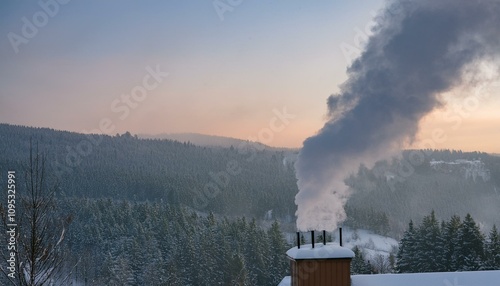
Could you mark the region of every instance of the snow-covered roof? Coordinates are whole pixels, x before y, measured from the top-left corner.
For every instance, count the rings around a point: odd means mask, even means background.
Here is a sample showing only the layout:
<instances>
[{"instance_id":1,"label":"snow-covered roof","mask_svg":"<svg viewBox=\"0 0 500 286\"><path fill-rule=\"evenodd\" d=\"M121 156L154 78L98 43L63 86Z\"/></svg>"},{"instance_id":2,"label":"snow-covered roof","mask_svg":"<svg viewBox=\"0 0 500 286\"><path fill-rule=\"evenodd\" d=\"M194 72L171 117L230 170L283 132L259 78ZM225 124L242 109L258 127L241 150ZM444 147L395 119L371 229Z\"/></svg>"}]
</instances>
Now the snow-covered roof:
<instances>
[{"instance_id":1,"label":"snow-covered roof","mask_svg":"<svg viewBox=\"0 0 500 286\"><path fill-rule=\"evenodd\" d=\"M335 243L328 243L324 246L323 243L316 243L313 249L311 244L300 245L300 250L298 247L294 247L288 250L286 254L291 258L298 260L305 259L324 259L347 258L354 258L354 252L348 248L342 247Z\"/></svg>"},{"instance_id":2,"label":"snow-covered roof","mask_svg":"<svg viewBox=\"0 0 500 286\"><path fill-rule=\"evenodd\" d=\"M279 286L290 286L291 284L291 276L285 276L282 281L277 285Z\"/></svg>"},{"instance_id":3,"label":"snow-covered roof","mask_svg":"<svg viewBox=\"0 0 500 286\"><path fill-rule=\"evenodd\" d=\"M397 274L354 275L351 276L351 286L437 286L498 286L500 279L500 271L475 271L473 272L447 272L425 273ZM278 286L291 286L291 277L287 275Z\"/></svg>"},{"instance_id":4,"label":"snow-covered roof","mask_svg":"<svg viewBox=\"0 0 500 286\"><path fill-rule=\"evenodd\" d=\"M363 275L355 275L351 276L352 286L423 286L421 285L430 286L496 286L500 285L500 271L475 271L471 272L447 272L425 273L391 274ZM282 286L287 286L287 284L283 284Z\"/></svg>"}]
</instances>

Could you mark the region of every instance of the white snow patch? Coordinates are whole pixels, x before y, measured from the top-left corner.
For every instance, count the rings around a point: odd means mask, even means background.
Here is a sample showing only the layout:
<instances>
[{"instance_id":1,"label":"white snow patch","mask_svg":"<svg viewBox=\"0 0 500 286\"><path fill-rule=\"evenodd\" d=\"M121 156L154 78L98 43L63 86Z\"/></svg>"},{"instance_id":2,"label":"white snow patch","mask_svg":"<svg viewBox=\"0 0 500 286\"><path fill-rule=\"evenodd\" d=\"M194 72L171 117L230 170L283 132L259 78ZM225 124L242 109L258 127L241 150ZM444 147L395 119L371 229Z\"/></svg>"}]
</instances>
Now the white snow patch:
<instances>
[{"instance_id":1,"label":"white snow patch","mask_svg":"<svg viewBox=\"0 0 500 286\"><path fill-rule=\"evenodd\" d=\"M431 160L430 165L433 169L440 172L465 176L466 179L471 179L475 182L477 178L481 178L485 182L490 181L490 170L486 168L485 164L480 160L472 160L458 159L454 161L443 161Z\"/></svg>"},{"instance_id":2,"label":"white snow patch","mask_svg":"<svg viewBox=\"0 0 500 286\"><path fill-rule=\"evenodd\" d=\"M268 210L265 215L264 218L264 220L272 220L273 218L273 210L271 209L272 210Z\"/></svg>"},{"instance_id":3,"label":"white snow patch","mask_svg":"<svg viewBox=\"0 0 500 286\"><path fill-rule=\"evenodd\" d=\"M357 245L364 253L366 259L371 260L375 259L376 256L381 255L388 257L393 250L398 248L398 241L392 238L376 234L368 230L358 229L355 230L347 228L343 228L343 246L347 248L352 249ZM338 241L338 235L337 233L334 241Z\"/></svg>"},{"instance_id":4,"label":"white snow patch","mask_svg":"<svg viewBox=\"0 0 500 286\"><path fill-rule=\"evenodd\" d=\"M279 286L290 286L291 284L291 276L288 276L284 277L282 281L277 285Z\"/></svg>"},{"instance_id":5,"label":"white snow patch","mask_svg":"<svg viewBox=\"0 0 500 286\"><path fill-rule=\"evenodd\" d=\"M354 258L354 252L348 248L342 247L335 243L328 243L325 245L322 243L315 243L315 247L313 249L311 244L300 245L300 250L297 246L290 249L285 253L289 256L294 259L319 259L342 258Z\"/></svg>"},{"instance_id":6,"label":"white snow patch","mask_svg":"<svg viewBox=\"0 0 500 286\"><path fill-rule=\"evenodd\" d=\"M283 158L283 166L285 167L289 166L293 166L294 164L297 160L298 156L298 152L286 152Z\"/></svg>"}]
</instances>

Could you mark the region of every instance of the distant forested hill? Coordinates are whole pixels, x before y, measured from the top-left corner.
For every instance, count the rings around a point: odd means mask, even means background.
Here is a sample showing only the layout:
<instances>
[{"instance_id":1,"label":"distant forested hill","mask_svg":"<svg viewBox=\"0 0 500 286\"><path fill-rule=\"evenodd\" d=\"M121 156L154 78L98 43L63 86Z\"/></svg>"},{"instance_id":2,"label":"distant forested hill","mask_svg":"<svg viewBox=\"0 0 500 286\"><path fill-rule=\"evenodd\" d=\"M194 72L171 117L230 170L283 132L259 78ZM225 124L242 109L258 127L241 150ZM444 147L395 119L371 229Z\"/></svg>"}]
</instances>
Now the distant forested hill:
<instances>
[{"instance_id":1,"label":"distant forested hill","mask_svg":"<svg viewBox=\"0 0 500 286\"><path fill-rule=\"evenodd\" d=\"M346 180L354 192L348 203L348 213L361 213L366 217L366 209L382 212L388 216L393 231L400 234L405 224L411 220L420 221L428 211L434 210L438 219L445 219L455 215L463 217L468 213L475 217L481 225L488 230L495 224L500 225L500 169L500 158L483 153L442 150L409 150L403 152L402 157L390 161L378 162L372 170L361 166L358 173ZM357 218L353 216L349 220L353 223Z\"/></svg>"},{"instance_id":2,"label":"distant forested hill","mask_svg":"<svg viewBox=\"0 0 500 286\"><path fill-rule=\"evenodd\" d=\"M160 201L167 203L184 205L205 212L211 211L228 215L234 214L261 217L271 209L276 217L292 217L294 213L293 198L297 191L296 182L292 164L283 164L285 152L264 150L258 145L247 143L229 148L201 147L192 144L166 140L140 139L128 133L115 136L87 135L43 128L24 127L0 124L0 170L3 174L6 169L22 169L21 165L28 159L30 139L39 144L39 150L48 154L48 172L56 177L60 183L58 195L73 197L123 199L137 201Z\"/></svg>"},{"instance_id":3,"label":"distant forested hill","mask_svg":"<svg viewBox=\"0 0 500 286\"><path fill-rule=\"evenodd\" d=\"M152 201L184 206L203 212L261 218L271 209L273 217L286 221L293 220L295 211L294 196L298 192L293 167L295 153L263 149L261 145L242 141L238 146L226 147L202 147L170 140L140 139L128 133L115 136L87 135L41 128L24 127L0 124L0 175L13 168L21 170L21 164L28 159L30 139L39 143L39 149L48 154L48 172L60 180L58 196L86 198L110 198L115 200ZM464 216L468 212L481 224L487 227L500 223L500 158L483 153L440 150L409 150L403 152L402 157L377 163L374 168L360 167L359 171L345 180L354 192L347 204L348 219L346 225L371 229L381 233L401 234L410 219L419 221L433 209L438 219L446 219L454 215Z\"/></svg>"},{"instance_id":4,"label":"distant forested hill","mask_svg":"<svg viewBox=\"0 0 500 286\"><path fill-rule=\"evenodd\" d=\"M248 140L243 140L234 138L219 136L209 135L194 133L174 133L172 134L146 135L144 133L143 135L139 134L138 137L145 139L166 139L181 142L181 143L188 142L198 146L213 147L223 147L230 148L231 146L235 147L244 144L249 144ZM261 143L254 143L258 149L262 149L273 150L277 151L284 150L291 150L288 148L277 148L268 146Z\"/></svg>"}]
</instances>

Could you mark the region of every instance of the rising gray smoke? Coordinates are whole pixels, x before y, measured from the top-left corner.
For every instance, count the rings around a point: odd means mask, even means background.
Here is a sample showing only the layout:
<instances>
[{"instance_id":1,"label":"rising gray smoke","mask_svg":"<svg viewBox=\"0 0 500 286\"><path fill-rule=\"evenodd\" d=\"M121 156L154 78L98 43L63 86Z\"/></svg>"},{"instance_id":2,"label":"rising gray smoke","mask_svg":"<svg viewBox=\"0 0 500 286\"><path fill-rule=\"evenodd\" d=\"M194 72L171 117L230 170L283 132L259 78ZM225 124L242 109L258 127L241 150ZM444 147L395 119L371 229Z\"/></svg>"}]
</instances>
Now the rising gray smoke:
<instances>
[{"instance_id":1,"label":"rising gray smoke","mask_svg":"<svg viewBox=\"0 0 500 286\"><path fill-rule=\"evenodd\" d=\"M496 59L500 51L500 1L444 0L412 0L408 1L390 2L377 18L377 23L363 53L348 69L348 80L341 85L339 94L330 96L328 100L329 120L319 132L305 141L295 165L299 191L295 199L297 206L297 226L299 230L323 229L332 230L345 219L344 205L349 195L348 190L344 183L345 177L357 169L360 163L368 165L393 154L414 139L420 119L441 104L439 95L461 84L466 71L481 61Z\"/></svg>"}]
</instances>

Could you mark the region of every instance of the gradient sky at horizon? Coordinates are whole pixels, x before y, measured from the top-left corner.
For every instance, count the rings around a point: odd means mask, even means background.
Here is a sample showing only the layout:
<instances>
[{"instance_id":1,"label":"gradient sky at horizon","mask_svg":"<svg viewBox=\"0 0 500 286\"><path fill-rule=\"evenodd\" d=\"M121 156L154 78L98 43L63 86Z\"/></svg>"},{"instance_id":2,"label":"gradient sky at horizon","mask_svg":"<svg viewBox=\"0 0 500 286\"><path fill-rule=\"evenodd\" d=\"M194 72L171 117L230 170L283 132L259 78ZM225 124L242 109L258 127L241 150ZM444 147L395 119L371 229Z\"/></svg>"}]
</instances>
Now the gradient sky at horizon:
<instances>
[{"instance_id":1,"label":"gradient sky at horizon","mask_svg":"<svg viewBox=\"0 0 500 286\"><path fill-rule=\"evenodd\" d=\"M0 3L0 122L81 132L95 130L105 117L116 126L111 133L150 134L192 132L248 139L258 138L259 132L266 129L275 115L272 109L285 109L295 116L283 131L274 133L272 140L263 142L274 146L299 147L306 138L316 133L325 122L326 100L329 95L338 91L338 85L346 80L345 71L351 59L345 57L340 45L357 46L359 32L372 23L374 13L383 7L385 1L315 1L313 5L305 1L243 1L219 17L212 1L188 1L184 0L162 1L71 1L58 7L58 12L25 43L20 44L16 53L7 35L12 32L22 37L23 16L33 23L33 16L43 10L38 1L23 1L7 0ZM444 107L423 119L415 148L421 140L432 137L436 129L445 132L446 140L436 143L435 147L500 153L500 99L492 95L464 113L454 112L452 108L469 103L466 99L469 94L461 94ZM123 119L111 107L112 103L142 84L148 66L167 72L169 76L154 89ZM492 83L487 89L488 93L499 94L500 87ZM42 0L48 3L56 0Z\"/></svg>"}]
</instances>

